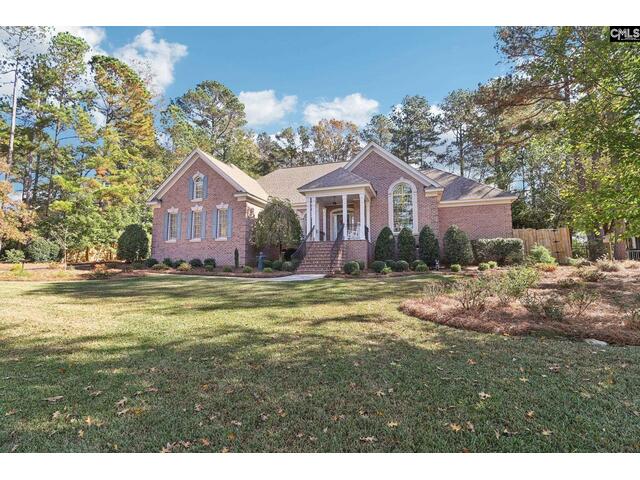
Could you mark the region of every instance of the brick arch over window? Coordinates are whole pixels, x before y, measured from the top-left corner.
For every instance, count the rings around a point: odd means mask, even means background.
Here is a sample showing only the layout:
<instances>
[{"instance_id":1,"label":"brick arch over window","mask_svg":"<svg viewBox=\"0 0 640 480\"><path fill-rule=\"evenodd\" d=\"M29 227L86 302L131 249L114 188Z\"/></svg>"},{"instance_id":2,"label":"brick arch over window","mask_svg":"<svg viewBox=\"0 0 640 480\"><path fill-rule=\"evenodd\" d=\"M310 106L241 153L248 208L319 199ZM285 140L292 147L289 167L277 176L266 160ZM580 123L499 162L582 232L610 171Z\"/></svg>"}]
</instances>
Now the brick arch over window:
<instances>
[{"instance_id":1,"label":"brick arch over window","mask_svg":"<svg viewBox=\"0 0 640 480\"><path fill-rule=\"evenodd\" d=\"M411 229L414 234L418 234L418 212L417 189L416 185L412 182L404 178L400 178L389 186L388 193L388 218L389 226L394 233L398 233L405 226Z\"/></svg>"}]
</instances>

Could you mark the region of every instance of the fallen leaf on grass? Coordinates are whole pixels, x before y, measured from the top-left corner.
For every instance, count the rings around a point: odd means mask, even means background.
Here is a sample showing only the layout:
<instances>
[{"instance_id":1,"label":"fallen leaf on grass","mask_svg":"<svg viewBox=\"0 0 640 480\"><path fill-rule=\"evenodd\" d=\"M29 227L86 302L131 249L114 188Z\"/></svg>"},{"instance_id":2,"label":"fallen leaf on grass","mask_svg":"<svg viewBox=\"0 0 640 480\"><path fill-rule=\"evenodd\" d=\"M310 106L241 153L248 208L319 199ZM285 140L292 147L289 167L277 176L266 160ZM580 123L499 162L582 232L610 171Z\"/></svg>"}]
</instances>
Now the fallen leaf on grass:
<instances>
[{"instance_id":1,"label":"fallen leaf on grass","mask_svg":"<svg viewBox=\"0 0 640 480\"><path fill-rule=\"evenodd\" d=\"M531 410L526 412L526 417L531 418L533 418L535 416L535 412Z\"/></svg>"},{"instance_id":2,"label":"fallen leaf on grass","mask_svg":"<svg viewBox=\"0 0 640 480\"><path fill-rule=\"evenodd\" d=\"M237 436L234 432L230 432L227 436L227 437L230 441L234 441L237 437Z\"/></svg>"},{"instance_id":3,"label":"fallen leaf on grass","mask_svg":"<svg viewBox=\"0 0 640 480\"><path fill-rule=\"evenodd\" d=\"M482 391L483 392L479 392L479 397L483 400L490 398L491 398L491 395Z\"/></svg>"},{"instance_id":4,"label":"fallen leaf on grass","mask_svg":"<svg viewBox=\"0 0 640 480\"><path fill-rule=\"evenodd\" d=\"M528 382L528 378L524 377L520 377L519 380L522 382L526 382L524 383Z\"/></svg>"},{"instance_id":5,"label":"fallen leaf on grass","mask_svg":"<svg viewBox=\"0 0 640 480\"><path fill-rule=\"evenodd\" d=\"M377 438L374 436L367 436L365 437L360 437L360 441L364 442L365 443L372 443L377 441Z\"/></svg>"},{"instance_id":6,"label":"fallen leaf on grass","mask_svg":"<svg viewBox=\"0 0 640 480\"><path fill-rule=\"evenodd\" d=\"M477 363L473 358L469 358L466 363L469 365L476 365Z\"/></svg>"},{"instance_id":7,"label":"fallen leaf on grass","mask_svg":"<svg viewBox=\"0 0 640 480\"><path fill-rule=\"evenodd\" d=\"M473 432L475 432L475 427L473 423L469 421L466 422L466 427L468 431Z\"/></svg>"},{"instance_id":8,"label":"fallen leaf on grass","mask_svg":"<svg viewBox=\"0 0 640 480\"><path fill-rule=\"evenodd\" d=\"M542 435L544 436L548 436L552 435L553 432L552 431L547 429L543 429L542 431Z\"/></svg>"},{"instance_id":9,"label":"fallen leaf on grass","mask_svg":"<svg viewBox=\"0 0 640 480\"><path fill-rule=\"evenodd\" d=\"M19 411L16 409L12 409L8 411L5 414L5 416L10 416L15 414Z\"/></svg>"},{"instance_id":10,"label":"fallen leaf on grass","mask_svg":"<svg viewBox=\"0 0 640 480\"><path fill-rule=\"evenodd\" d=\"M200 443L204 446L210 446L210 441L206 438L202 438L201 440L200 438Z\"/></svg>"},{"instance_id":11,"label":"fallen leaf on grass","mask_svg":"<svg viewBox=\"0 0 640 480\"><path fill-rule=\"evenodd\" d=\"M463 429L462 428L461 425L460 425L456 423L449 423L448 425L450 429L454 432L458 432Z\"/></svg>"},{"instance_id":12,"label":"fallen leaf on grass","mask_svg":"<svg viewBox=\"0 0 640 480\"><path fill-rule=\"evenodd\" d=\"M79 438L83 438L84 436L84 430L80 429L79 431L78 429L78 436Z\"/></svg>"},{"instance_id":13,"label":"fallen leaf on grass","mask_svg":"<svg viewBox=\"0 0 640 480\"><path fill-rule=\"evenodd\" d=\"M242 426L242 422L236 420L232 420L230 423L235 426Z\"/></svg>"},{"instance_id":14,"label":"fallen leaf on grass","mask_svg":"<svg viewBox=\"0 0 640 480\"><path fill-rule=\"evenodd\" d=\"M387 426L390 428L396 428L398 426L398 422L394 421L391 421L387 423Z\"/></svg>"},{"instance_id":15,"label":"fallen leaf on grass","mask_svg":"<svg viewBox=\"0 0 640 480\"><path fill-rule=\"evenodd\" d=\"M55 397L50 397L43 399L46 401L50 403L55 403L63 399L65 397L61 396L53 396Z\"/></svg>"},{"instance_id":16,"label":"fallen leaf on grass","mask_svg":"<svg viewBox=\"0 0 640 480\"><path fill-rule=\"evenodd\" d=\"M93 397L96 397L102 394L104 392L100 390L96 390L96 391L89 392L89 395Z\"/></svg>"},{"instance_id":17,"label":"fallen leaf on grass","mask_svg":"<svg viewBox=\"0 0 640 480\"><path fill-rule=\"evenodd\" d=\"M125 397L123 398L114 404L118 407L122 407L126 404L128 400L127 397Z\"/></svg>"},{"instance_id":18,"label":"fallen leaf on grass","mask_svg":"<svg viewBox=\"0 0 640 480\"><path fill-rule=\"evenodd\" d=\"M269 419L269 415L265 413L262 413L260 416L261 420L263 421L267 421Z\"/></svg>"},{"instance_id":19,"label":"fallen leaf on grass","mask_svg":"<svg viewBox=\"0 0 640 480\"><path fill-rule=\"evenodd\" d=\"M194 405L194 410L197 412L201 412L203 407L201 406L203 405L198 403Z\"/></svg>"}]
</instances>

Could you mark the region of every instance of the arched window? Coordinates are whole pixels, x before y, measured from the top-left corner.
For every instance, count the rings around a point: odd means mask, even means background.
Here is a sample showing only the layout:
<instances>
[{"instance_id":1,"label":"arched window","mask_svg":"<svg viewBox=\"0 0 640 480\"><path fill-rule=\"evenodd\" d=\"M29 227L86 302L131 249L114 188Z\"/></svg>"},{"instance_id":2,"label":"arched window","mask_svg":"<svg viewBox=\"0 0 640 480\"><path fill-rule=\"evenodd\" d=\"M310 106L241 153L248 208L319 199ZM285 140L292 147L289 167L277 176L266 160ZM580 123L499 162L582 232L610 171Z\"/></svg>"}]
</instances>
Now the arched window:
<instances>
[{"instance_id":1,"label":"arched window","mask_svg":"<svg viewBox=\"0 0 640 480\"><path fill-rule=\"evenodd\" d=\"M391 186L390 191L390 225L394 233L398 233L403 228L408 228L412 231L416 230L415 220L416 212L416 204L415 186L405 181L399 181Z\"/></svg>"},{"instance_id":2,"label":"arched window","mask_svg":"<svg viewBox=\"0 0 640 480\"><path fill-rule=\"evenodd\" d=\"M203 176L199 174L198 174L194 176L193 181L193 199L202 199L203 197L204 185Z\"/></svg>"}]
</instances>

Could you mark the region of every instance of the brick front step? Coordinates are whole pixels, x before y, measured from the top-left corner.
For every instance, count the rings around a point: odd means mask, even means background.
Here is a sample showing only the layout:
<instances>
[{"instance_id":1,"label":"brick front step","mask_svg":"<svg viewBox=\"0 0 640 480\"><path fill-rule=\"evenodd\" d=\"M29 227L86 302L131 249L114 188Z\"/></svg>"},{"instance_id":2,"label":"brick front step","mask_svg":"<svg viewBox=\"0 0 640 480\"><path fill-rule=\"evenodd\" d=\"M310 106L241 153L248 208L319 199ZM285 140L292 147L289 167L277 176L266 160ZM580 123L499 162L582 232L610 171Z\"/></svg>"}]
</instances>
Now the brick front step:
<instances>
[{"instance_id":1,"label":"brick front step","mask_svg":"<svg viewBox=\"0 0 640 480\"><path fill-rule=\"evenodd\" d=\"M325 241L321 242L311 242L307 244L307 251L305 257L297 270L298 273L331 273L331 260L334 243ZM334 264L334 269L339 269L342 262L344 247L342 247L339 252L337 252Z\"/></svg>"}]
</instances>

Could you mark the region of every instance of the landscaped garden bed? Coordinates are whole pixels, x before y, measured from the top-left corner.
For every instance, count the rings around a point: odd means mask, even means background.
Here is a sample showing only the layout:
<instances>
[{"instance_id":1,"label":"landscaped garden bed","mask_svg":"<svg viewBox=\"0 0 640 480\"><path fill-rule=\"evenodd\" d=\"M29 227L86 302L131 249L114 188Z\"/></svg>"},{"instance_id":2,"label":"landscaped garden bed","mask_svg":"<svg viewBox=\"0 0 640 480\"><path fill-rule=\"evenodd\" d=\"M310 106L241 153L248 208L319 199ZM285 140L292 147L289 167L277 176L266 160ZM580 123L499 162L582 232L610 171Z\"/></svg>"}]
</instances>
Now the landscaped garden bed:
<instances>
[{"instance_id":1,"label":"landscaped garden bed","mask_svg":"<svg viewBox=\"0 0 640 480\"><path fill-rule=\"evenodd\" d=\"M560 335L584 339L595 339L616 344L640 345L640 262L612 262L603 260L592 266L519 267L509 270L477 272L470 278L461 280L453 287L444 284L426 289L421 297L408 300L402 303L401 310L410 315L433 322L457 328L485 332L513 335L538 334Z\"/></svg>"}]
</instances>

